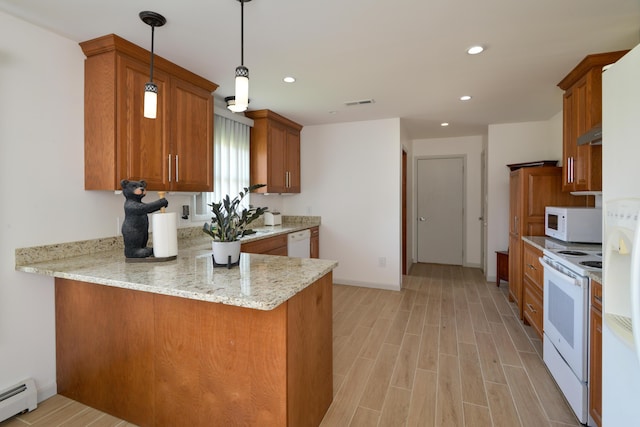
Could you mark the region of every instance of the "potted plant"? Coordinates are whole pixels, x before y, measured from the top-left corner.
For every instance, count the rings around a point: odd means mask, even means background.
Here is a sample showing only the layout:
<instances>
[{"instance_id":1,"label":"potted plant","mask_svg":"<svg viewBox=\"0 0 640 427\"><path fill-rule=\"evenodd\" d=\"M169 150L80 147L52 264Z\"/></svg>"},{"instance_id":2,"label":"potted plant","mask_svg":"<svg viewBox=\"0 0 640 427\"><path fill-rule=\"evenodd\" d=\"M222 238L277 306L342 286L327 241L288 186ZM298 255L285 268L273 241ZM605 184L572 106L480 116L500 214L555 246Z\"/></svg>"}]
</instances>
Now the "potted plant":
<instances>
[{"instance_id":1,"label":"potted plant","mask_svg":"<svg viewBox=\"0 0 640 427\"><path fill-rule=\"evenodd\" d=\"M240 209L240 204L244 197L251 192L257 189L265 186L265 184L256 184L249 187L245 187L232 201L228 194L219 202L210 204L213 215L211 223L205 223L203 229L204 232L213 238L212 248L215 263L225 265L238 263L240 255L240 239L246 230L248 225L269 209L268 208L256 207L252 207Z\"/></svg>"}]
</instances>

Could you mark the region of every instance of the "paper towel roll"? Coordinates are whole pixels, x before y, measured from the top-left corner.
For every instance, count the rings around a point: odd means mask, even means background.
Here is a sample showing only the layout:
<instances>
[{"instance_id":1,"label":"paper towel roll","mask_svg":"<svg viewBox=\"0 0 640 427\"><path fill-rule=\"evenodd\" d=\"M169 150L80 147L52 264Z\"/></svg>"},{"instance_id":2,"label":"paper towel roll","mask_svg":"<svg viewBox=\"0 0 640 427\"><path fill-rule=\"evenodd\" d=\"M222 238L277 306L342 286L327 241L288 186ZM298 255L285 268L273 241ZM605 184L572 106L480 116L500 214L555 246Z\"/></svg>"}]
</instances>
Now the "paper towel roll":
<instances>
[{"instance_id":1,"label":"paper towel roll","mask_svg":"<svg viewBox=\"0 0 640 427\"><path fill-rule=\"evenodd\" d=\"M154 256L158 258L177 256L177 213L158 213L152 215L152 233Z\"/></svg>"}]
</instances>

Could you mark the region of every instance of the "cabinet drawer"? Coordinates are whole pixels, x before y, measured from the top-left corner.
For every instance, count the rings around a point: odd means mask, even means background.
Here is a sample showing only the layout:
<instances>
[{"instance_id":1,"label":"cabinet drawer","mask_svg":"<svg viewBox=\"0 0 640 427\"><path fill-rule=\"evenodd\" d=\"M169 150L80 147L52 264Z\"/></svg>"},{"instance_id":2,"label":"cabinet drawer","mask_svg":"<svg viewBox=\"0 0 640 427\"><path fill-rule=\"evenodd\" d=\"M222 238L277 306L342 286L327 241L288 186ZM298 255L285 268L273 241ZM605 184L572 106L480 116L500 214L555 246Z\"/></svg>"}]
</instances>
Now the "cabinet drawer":
<instances>
[{"instance_id":1,"label":"cabinet drawer","mask_svg":"<svg viewBox=\"0 0 640 427\"><path fill-rule=\"evenodd\" d=\"M543 269L538 259L542 256L542 252L536 248L526 243L524 244L523 261L523 272L524 276L529 278L532 283L537 287L541 293L543 290Z\"/></svg>"},{"instance_id":2,"label":"cabinet drawer","mask_svg":"<svg viewBox=\"0 0 640 427\"><path fill-rule=\"evenodd\" d=\"M531 284L529 280L525 279L523 302L523 318L532 326L542 340L543 326L543 299L542 294L538 292L536 288Z\"/></svg>"},{"instance_id":3,"label":"cabinet drawer","mask_svg":"<svg viewBox=\"0 0 640 427\"><path fill-rule=\"evenodd\" d=\"M602 311L602 284L592 279L591 284L591 305L594 309Z\"/></svg>"},{"instance_id":4,"label":"cabinet drawer","mask_svg":"<svg viewBox=\"0 0 640 427\"><path fill-rule=\"evenodd\" d=\"M284 255L286 255L286 251L288 240L287 234L283 234L272 237L245 243L241 244L241 251L247 253L264 254L281 251L284 247Z\"/></svg>"}]
</instances>

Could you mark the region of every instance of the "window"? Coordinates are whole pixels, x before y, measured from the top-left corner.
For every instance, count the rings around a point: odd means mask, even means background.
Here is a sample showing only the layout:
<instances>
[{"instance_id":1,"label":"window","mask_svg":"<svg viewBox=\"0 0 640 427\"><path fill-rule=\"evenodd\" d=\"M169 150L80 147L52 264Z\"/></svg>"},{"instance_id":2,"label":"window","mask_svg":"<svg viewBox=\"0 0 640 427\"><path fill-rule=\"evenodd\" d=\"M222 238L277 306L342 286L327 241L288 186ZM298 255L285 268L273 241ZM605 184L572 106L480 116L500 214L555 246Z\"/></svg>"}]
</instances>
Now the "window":
<instances>
[{"instance_id":1,"label":"window","mask_svg":"<svg viewBox=\"0 0 640 427\"><path fill-rule=\"evenodd\" d=\"M250 180L250 128L248 124L215 114L214 119L214 193L200 193L194 197L195 214L192 220L210 220L210 203L218 202L228 194L232 199L244 188L249 186ZM249 204L249 197L245 197L242 203L246 208Z\"/></svg>"}]
</instances>

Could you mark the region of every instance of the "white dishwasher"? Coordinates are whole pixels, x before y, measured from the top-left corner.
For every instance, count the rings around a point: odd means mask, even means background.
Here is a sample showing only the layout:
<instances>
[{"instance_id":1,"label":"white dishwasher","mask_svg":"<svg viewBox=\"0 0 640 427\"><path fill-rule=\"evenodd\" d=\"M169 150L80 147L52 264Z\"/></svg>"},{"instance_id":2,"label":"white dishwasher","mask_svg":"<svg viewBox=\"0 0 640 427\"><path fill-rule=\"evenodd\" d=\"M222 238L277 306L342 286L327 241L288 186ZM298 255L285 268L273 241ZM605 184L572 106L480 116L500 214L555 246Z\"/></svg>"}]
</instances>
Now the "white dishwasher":
<instances>
[{"instance_id":1,"label":"white dishwasher","mask_svg":"<svg viewBox=\"0 0 640 427\"><path fill-rule=\"evenodd\" d=\"M309 258L310 256L310 229L299 231L288 234L288 246L287 244L288 251L287 255L290 257Z\"/></svg>"}]
</instances>

